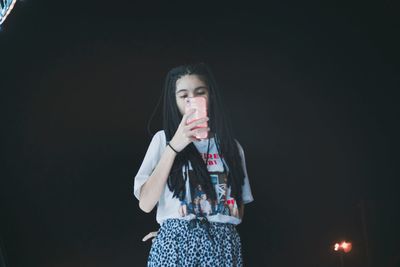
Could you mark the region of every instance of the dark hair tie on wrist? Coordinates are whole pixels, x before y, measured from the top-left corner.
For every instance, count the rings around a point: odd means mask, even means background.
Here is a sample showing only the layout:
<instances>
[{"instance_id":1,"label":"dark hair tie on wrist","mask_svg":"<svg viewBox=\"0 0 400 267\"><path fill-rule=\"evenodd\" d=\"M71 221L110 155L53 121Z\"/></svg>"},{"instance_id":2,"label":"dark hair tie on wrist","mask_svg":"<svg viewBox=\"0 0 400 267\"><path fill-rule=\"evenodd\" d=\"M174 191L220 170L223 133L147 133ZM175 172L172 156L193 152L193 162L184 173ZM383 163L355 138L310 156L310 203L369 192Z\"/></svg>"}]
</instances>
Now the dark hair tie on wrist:
<instances>
[{"instance_id":1,"label":"dark hair tie on wrist","mask_svg":"<svg viewBox=\"0 0 400 267\"><path fill-rule=\"evenodd\" d=\"M171 149L177 154L180 153L174 149L170 144L171 143L168 143L168 147L169 145Z\"/></svg>"}]
</instances>

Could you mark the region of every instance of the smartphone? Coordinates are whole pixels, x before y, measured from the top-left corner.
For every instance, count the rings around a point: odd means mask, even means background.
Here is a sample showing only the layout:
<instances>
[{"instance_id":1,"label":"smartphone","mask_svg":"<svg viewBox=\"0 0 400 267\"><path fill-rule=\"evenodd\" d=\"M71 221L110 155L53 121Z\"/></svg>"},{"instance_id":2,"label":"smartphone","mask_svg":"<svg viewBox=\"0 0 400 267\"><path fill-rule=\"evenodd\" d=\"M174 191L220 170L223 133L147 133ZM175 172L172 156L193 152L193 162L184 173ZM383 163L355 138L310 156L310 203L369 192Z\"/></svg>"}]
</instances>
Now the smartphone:
<instances>
[{"instance_id":1,"label":"smartphone","mask_svg":"<svg viewBox=\"0 0 400 267\"><path fill-rule=\"evenodd\" d=\"M194 109L196 110L193 114L189 116L186 123L188 124L194 121L198 120L202 118L207 117L207 111L206 100L204 97L198 96L200 97L190 97L186 98L185 105L185 113L189 112L190 109ZM194 136L199 139L204 139L208 138L208 131L206 131ZM208 123L207 121L199 125L192 129L194 129L208 127Z\"/></svg>"}]
</instances>

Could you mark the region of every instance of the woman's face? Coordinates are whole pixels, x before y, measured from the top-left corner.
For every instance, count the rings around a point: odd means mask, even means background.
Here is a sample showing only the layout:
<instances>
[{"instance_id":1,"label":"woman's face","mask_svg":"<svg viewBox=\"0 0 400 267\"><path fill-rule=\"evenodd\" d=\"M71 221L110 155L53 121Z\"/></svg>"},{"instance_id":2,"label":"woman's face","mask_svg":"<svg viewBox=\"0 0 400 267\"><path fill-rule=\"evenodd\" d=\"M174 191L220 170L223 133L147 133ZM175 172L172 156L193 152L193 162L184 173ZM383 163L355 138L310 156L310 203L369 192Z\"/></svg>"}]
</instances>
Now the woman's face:
<instances>
[{"instance_id":1,"label":"woman's face","mask_svg":"<svg viewBox=\"0 0 400 267\"><path fill-rule=\"evenodd\" d=\"M187 97L192 97L201 96L206 99L206 106L208 107L209 90L205 82L198 77L200 76L193 74L183 76L176 81L176 89L175 94L176 98L176 102L179 110L182 115L185 113L185 102Z\"/></svg>"}]
</instances>

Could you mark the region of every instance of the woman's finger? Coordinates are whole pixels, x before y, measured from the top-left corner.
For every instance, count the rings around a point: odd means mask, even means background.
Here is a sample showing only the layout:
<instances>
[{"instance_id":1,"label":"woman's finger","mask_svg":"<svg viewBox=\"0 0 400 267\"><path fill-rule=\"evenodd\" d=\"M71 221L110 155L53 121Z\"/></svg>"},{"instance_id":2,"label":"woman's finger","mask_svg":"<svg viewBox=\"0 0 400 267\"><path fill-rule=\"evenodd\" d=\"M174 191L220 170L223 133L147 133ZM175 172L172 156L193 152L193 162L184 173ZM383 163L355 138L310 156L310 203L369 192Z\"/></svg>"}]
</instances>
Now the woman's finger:
<instances>
[{"instance_id":1,"label":"woman's finger","mask_svg":"<svg viewBox=\"0 0 400 267\"><path fill-rule=\"evenodd\" d=\"M197 126L202 124L208 121L210 119L207 117L200 119L190 123L191 124L188 124L184 126L186 130L186 131L190 131ZM206 127L202 127L200 128L204 128Z\"/></svg>"},{"instance_id":2,"label":"woman's finger","mask_svg":"<svg viewBox=\"0 0 400 267\"><path fill-rule=\"evenodd\" d=\"M192 142L195 141L199 141L199 139L195 137L190 137L190 141Z\"/></svg>"},{"instance_id":3,"label":"woman's finger","mask_svg":"<svg viewBox=\"0 0 400 267\"><path fill-rule=\"evenodd\" d=\"M203 140L200 138L195 137L199 135L203 132L207 132L211 129L209 128L198 128L188 132L189 138L189 139L191 142L196 141Z\"/></svg>"},{"instance_id":4,"label":"woman's finger","mask_svg":"<svg viewBox=\"0 0 400 267\"><path fill-rule=\"evenodd\" d=\"M157 234L157 232L151 232L145 236L142 240L144 242L151 238L155 237Z\"/></svg>"},{"instance_id":5,"label":"woman's finger","mask_svg":"<svg viewBox=\"0 0 400 267\"><path fill-rule=\"evenodd\" d=\"M208 121L209 119L208 117L204 117L204 118L199 119L195 121L194 121L187 125L189 128L190 129L191 129L195 127Z\"/></svg>"},{"instance_id":6,"label":"woman's finger","mask_svg":"<svg viewBox=\"0 0 400 267\"><path fill-rule=\"evenodd\" d=\"M158 231L154 231L156 232L151 232L145 236L142 240L144 242L151 238L155 237L156 236L157 236Z\"/></svg>"},{"instance_id":7,"label":"woman's finger","mask_svg":"<svg viewBox=\"0 0 400 267\"><path fill-rule=\"evenodd\" d=\"M203 132L206 132L210 130L210 128L208 127L200 127L202 128L198 128L188 131L188 135L191 136L195 136Z\"/></svg>"}]
</instances>

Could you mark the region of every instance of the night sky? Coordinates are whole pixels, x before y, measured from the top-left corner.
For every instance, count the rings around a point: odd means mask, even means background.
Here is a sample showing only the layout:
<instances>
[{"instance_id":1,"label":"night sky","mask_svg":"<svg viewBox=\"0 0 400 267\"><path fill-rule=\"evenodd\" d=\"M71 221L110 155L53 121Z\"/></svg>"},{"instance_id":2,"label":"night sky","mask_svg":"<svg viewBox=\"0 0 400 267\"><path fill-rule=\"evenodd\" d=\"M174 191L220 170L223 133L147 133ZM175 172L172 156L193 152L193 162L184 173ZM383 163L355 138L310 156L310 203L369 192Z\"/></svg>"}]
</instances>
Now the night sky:
<instances>
[{"instance_id":1,"label":"night sky","mask_svg":"<svg viewBox=\"0 0 400 267\"><path fill-rule=\"evenodd\" d=\"M25 0L18 2L0 30L0 102L1 136L0 221L1 267L111 267L145 266L151 242L142 243L142 236L158 228L153 210L149 215L140 210L132 191L133 181L151 139L146 127L160 96L165 76L170 68L190 62L207 62L213 71L233 124L234 134L244 149L250 182L255 201L246 206L244 220L237 228L242 240L245 266L322 267L340 266L339 256L333 252L333 243L346 239L353 242L353 250L343 258L345 267L400 267L399 124L399 12L399 4L392 0L370 1L268 2L263 4L237 3L150 1L146 4L135 4L131 1L82 1L78 2ZM152 134L162 128L160 107L150 126Z\"/></svg>"}]
</instances>

